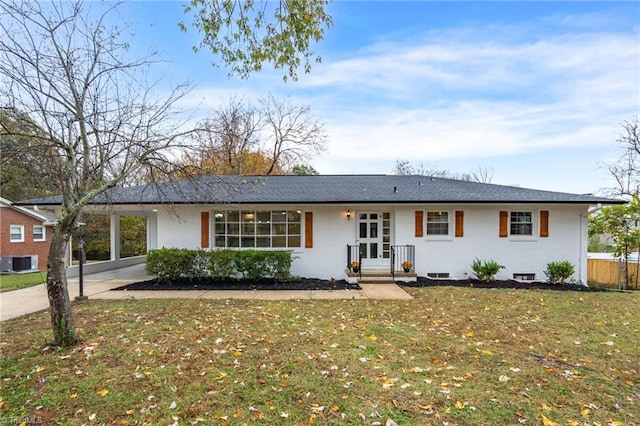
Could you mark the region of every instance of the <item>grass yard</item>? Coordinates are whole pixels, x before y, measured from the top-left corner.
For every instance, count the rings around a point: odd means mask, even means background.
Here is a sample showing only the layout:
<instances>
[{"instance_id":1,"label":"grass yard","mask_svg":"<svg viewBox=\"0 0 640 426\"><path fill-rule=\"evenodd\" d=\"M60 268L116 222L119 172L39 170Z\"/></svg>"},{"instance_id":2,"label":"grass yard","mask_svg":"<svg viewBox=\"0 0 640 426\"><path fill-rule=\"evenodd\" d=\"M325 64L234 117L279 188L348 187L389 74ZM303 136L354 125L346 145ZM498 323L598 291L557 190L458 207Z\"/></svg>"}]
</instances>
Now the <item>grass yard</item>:
<instances>
[{"instance_id":1,"label":"grass yard","mask_svg":"<svg viewBox=\"0 0 640 426\"><path fill-rule=\"evenodd\" d=\"M33 286L44 283L46 280L46 272L33 272L35 273L15 274L4 274L0 275L0 292L9 291Z\"/></svg>"},{"instance_id":2,"label":"grass yard","mask_svg":"<svg viewBox=\"0 0 640 426\"><path fill-rule=\"evenodd\" d=\"M75 306L76 321L83 343L71 350L59 350L46 344L50 336L48 313L36 314L2 323L0 414L1 419L24 419L49 424L187 425L191 424L384 425L389 419L400 425L640 425L640 293L588 293L530 290L501 290L436 287L407 289L416 297L411 301L344 300L340 301L293 301L191 300L95 301Z\"/></svg>"}]
</instances>

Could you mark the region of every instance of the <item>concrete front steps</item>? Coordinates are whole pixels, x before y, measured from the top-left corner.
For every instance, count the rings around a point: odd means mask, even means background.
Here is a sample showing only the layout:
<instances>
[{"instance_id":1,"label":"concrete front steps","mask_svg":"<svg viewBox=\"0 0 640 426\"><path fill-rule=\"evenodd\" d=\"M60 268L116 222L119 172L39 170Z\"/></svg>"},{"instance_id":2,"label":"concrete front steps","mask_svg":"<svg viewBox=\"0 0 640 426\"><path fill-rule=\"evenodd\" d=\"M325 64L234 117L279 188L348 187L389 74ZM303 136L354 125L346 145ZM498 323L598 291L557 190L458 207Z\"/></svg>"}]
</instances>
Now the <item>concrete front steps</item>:
<instances>
[{"instance_id":1,"label":"concrete front steps","mask_svg":"<svg viewBox=\"0 0 640 426\"><path fill-rule=\"evenodd\" d=\"M388 270L363 269L361 275L348 269L345 270L346 276L346 280L351 283L366 284L394 284L398 281L409 282L415 282L417 279L417 275L412 272L398 272L397 270L393 276Z\"/></svg>"},{"instance_id":2,"label":"concrete front steps","mask_svg":"<svg viewBox=\"0 0 640 426\"><path fill-rule=\"evenodd\" d=\"M416 281L417 277L415 273L396 272L395 277L387 270L379 270L363 269L362 274L347 270L345 272L347 281L351 283L357 283L362 290L366 298L377 299L409 300L414 298L395 283L398 281Z\"/></svg>"}]
</instances>

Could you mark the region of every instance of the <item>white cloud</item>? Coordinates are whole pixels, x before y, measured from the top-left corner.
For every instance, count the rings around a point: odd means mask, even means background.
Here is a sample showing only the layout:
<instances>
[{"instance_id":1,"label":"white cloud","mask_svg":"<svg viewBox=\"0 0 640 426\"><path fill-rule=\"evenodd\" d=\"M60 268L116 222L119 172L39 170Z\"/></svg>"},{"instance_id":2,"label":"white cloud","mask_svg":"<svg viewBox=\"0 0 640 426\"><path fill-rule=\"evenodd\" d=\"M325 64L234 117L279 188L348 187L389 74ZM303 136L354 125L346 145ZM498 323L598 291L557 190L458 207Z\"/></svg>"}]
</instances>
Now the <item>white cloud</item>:
<instances>
[{"instance_id":1,"label":"white cloud","mask_svg":"<svg viewBox=\"0 0 640 426\"><path fill-rule=\"evenodd\" d=\"M362 159L364 154L373 161L381 161L390 157L431 161L450 158L479 158L489 156L504 156L550 149L611 144L612 133L618 124L638 112L640 80L638 34L583 32L544 36L536 33L533 25L527 25L530 37L524 38L521 30L515 40L491 37L483 28L477 38L469 28L430 32L425 37L389 41L360 51L352 57L341 60L326 60L324 65L303 81L307 87L332 92L332 104L316 105L328 122L332 138L329 159ZM493 32L502 36L510 31L510 27L498 31L494 25ZM580 21L574 15L571 22Z\"/></svg>"},{"instance_id":2,"label":"white cloud","mask_svg":"<svg viewBox=\"0 0 640 426\"><path fill-rule=\"evenodd\" d=\"M428 163L470 159L477 163L490 158L496 170L496 176L500 176L500 159L548 152L544 164L523 164L518 170L521 174L542 166L567 170L569 158L556 158L555 149L600 150L592 162L594 171L601 156L617 158L614 141L617 126L640 111L640 53L638 28L619 32L614 24L619 17L613 11L600 14L551 15L545 19L504 25L492 24L433 30L406 36L379 34L377 43L334 57L330 52L323 54L323 63L315 65L311 74L302 76L299 82L276 86L272 82L281 79L281 73L266 70L247 81L228 80L216 89L199 89L188 99L192 104L213 108L233 93L252 100L265 96L269 90L278 96L290 96L297 102L310 105L313 114L326 123L330 136L329 153L313 162L321 173L390 173L397 158ZM590 161L582 157L579 170L583 170ZM599 187L595 180L589 184L592 191Z\"/></svg>"}]
</instances>

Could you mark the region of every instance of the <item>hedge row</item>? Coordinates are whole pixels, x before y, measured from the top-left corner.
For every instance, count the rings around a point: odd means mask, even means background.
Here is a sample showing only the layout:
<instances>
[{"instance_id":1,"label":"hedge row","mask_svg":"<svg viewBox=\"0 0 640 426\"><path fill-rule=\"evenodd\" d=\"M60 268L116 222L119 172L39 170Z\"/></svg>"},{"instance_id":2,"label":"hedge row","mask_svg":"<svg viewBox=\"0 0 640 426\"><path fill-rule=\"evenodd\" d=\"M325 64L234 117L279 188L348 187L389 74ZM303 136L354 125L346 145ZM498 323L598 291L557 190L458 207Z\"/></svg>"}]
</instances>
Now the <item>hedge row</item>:
<instances>
[{"instance_id":1,"label":"hedge row","mask_svg":"<svg viewBox=\"0 0 640 426\"><path fill-rule=\"evenodd\" d=\"M242 277L248 279L257 280L263 278L271 278L283 281L291 278L290 270L293 258L290 252L282 251L245 250L238 251L225 249L209 251L174 248L148 250L146 264L146 273L157 276L158 280L166 282L187 278L194 279L205 278L220 279L232 277Z\"/></svg>"}]
</instances>

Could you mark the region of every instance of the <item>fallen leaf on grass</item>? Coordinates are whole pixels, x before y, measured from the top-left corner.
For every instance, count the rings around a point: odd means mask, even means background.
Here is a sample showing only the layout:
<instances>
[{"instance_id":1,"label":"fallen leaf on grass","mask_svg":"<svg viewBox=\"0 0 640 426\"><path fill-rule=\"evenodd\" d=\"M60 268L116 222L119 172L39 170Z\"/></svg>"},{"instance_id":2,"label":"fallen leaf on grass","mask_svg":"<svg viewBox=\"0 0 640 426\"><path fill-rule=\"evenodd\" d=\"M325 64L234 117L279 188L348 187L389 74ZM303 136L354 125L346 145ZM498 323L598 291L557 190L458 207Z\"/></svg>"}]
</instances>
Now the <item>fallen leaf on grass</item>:
<instances>
[{"instance_id":1,"label":"fallen leaf on grass","mask_svg":"<svg viewBox=\"0 0 640 426\"><path fill-rule=\"evenodd\" d=\"M559 424L553 421L546 417L547 416L542 415L543 425L546 426L559 426Z\"/></svg>"},{"instance_id":2,"label":"fallen leaf on grass","mask_svg":"<svg viewBox=\"0 0 640 426\"><path fill-rule=\"evenodd\" d=\"M433 409L432 405L425 405L417 404L419 408L425 411L427 415L428 414L433 414Z\"/></svg>"},{"instance_id":3,"label":"fallen leaf on grass","mask_svg":"<svg viewBox=\"0 0 640 426\"><path fill-rule=\"evenodd\" d=\"M218 376L214 378L214 380L218 380L219 381L224 379L227 375L226 373L222 372L218 375Z\"/></svg>"},{"instance_id":4,"label":"fallen leaf on grass","mask_svg":"<svg viewBox=\"0 0 640 426\"><path fill-rule=\"evenodd\" d=\"M110 391L106 389L102 389L98 391L97 390L96 394L103 397L106 396L109 392Z\"/></svg>"}]
</instances>

